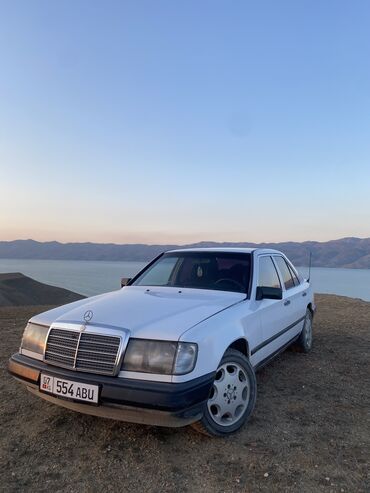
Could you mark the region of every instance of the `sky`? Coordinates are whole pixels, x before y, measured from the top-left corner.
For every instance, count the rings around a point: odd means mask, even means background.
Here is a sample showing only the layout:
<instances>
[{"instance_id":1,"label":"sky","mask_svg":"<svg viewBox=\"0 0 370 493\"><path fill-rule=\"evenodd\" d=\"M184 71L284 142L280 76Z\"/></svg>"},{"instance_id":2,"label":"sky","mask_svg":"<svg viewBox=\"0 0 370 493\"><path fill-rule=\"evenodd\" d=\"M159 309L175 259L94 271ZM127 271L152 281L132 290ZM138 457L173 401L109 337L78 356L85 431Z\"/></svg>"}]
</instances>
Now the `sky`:
<instances>
[{"instance_id":1,"label":"sky","mask_svg":"<svg viewBox=\"0 0 370 493\"><path fill-rule=\"evenodd\" d=\"M367 0L191 1L158 0L82 1L0 0L0 240L22 239L130 243L188 243L196 241L323 241L349 236L370 237L370 4Z\"/></svg>"}]
</instances>

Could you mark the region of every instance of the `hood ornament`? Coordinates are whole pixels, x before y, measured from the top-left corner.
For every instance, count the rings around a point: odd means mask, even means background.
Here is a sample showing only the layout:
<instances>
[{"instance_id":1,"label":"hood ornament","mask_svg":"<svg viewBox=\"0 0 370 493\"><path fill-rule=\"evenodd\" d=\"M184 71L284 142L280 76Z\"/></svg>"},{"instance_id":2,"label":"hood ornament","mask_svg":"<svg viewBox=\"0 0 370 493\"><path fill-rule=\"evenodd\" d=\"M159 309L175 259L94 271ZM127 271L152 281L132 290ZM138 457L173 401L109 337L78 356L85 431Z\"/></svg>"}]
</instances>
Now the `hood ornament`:
<instances>
[{"instance_id":1,"label":"hood ornament","mask_svg":"<svg viewBox=\"0 0 370 493\"><path fill-rule=\"evenodd\" d=\"M86 323L91 321L93 317L93 311L91 310L87 310L89 311L86 311L83 317L85 322L86 322Z\"/></svg>"}]
</instances>

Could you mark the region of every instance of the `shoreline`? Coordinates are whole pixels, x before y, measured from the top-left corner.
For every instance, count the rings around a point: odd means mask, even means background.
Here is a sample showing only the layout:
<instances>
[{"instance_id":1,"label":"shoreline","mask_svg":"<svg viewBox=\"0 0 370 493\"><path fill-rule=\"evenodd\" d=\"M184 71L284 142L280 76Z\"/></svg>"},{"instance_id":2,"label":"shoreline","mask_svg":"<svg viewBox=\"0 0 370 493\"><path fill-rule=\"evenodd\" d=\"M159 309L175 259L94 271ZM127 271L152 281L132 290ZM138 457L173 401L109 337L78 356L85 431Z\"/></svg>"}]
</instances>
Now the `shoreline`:
<instances>
[{"instance_id":1,"label":"shoreline","mask_svg":"<svg viewBox=\"0 0 370 493\"><path fill-rule=\"evenodd\" d=\"M72 258L68 259L64 258L43 258L21 257L17 258L13 257L0 257L0 261L24 261L57 262L78 262L105 263L109 264L126 263L135 263L139 264L141 263L145 264L149 263L152 259L146 260L148 259L143 260L121 259L105 260L107 259L84 259ZM327 266L321 265L323 266L311 266L311 269L321 269L342 270L346 271L350 270L357 271L370 271L370 267L366 268L362 267L349 267L343 266L339 267ZM310 267L307 265L297 265L296 268L299 269L307 269Z\"/></svg>"},{"instance_id":2,"label":"shoreline","mask_svg":"<svg viewBox=\"0 0 370 493\"><path fill-rule=\"evenodd\" d=\"M133 261L111 261L101 260L97 261L83 260L51 260L35 259L17 260L0 258L0 273L6 273L21 272L25 275L39 282L58 288L62 288L88 297L112 291L120 288L120 278L125 277L132 277L148 263ZM370 301L370 269L357 269L325 267L312 267L311 274L311 283L316 294L329 294ZM298 271L306 278L308 274L308 267L297 267Z\"/></svg>"}]
</instances>

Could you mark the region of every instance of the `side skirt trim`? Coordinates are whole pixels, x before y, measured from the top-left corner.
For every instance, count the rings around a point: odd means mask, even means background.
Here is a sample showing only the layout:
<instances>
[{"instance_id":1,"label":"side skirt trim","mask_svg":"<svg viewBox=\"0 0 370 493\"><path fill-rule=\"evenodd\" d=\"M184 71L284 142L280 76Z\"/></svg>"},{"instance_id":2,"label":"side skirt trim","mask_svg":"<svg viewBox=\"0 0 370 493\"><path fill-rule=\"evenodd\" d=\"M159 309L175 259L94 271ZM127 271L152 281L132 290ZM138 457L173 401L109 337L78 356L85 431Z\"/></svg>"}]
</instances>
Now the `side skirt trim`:
<instances>
[{"instance_id":1,"label":"side skirt trim","mask_svg":"<svg viewBox=\"0 0 370 493\"><path fill-rule=\"evenodd\" d=\"M296 336L295 336L291 339L285 344L281 347L279 348L263 360L261 361L254 367L255 371L259 370L267 364L273 359L281 353L296 340L298 339L299 335L298 335Z\"/></svg>"},{"instance_id":2,"label":"side skirt trim","mask_svg":"<svg viewBox=\"0 0 370 493\"><path fill-rule=\"evenodd\" d=\"M255 354L258 351L278 338L301 322L305 319L305 315L292 324L282 330L257 346L251 351L251 355Z\"/></svg>"}]
</instances>

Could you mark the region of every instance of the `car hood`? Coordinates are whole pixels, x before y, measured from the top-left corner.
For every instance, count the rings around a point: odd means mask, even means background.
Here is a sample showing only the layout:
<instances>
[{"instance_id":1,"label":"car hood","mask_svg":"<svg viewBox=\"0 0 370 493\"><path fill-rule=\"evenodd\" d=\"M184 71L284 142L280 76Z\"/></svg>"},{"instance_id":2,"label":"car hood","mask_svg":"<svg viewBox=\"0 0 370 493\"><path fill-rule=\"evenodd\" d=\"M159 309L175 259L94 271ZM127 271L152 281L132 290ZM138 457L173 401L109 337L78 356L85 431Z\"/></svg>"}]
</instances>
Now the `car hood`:
<instances>
[{"instance_id":1,"label":"car hood","mask_svg":"<svg viewBox=\"0 0 370 493\"><path fill-rule=\"evenodd\" d=\"M44 325L50 325L55 322L61 323L84 323L84 315L88 310L92 310L92 318L89 323L99 326L109 326L128 329L131 337L170 340L178 340L183 332L221 311L245 299L245 294L231 292L181 288L128 286L113 292L82 300L50 310L32 318L32 322Z\"/></svg>"}]
</instances>

